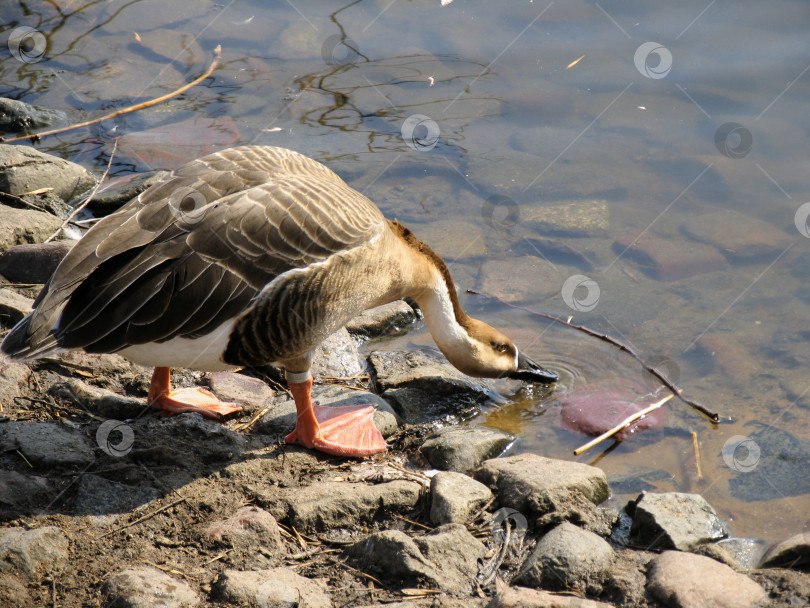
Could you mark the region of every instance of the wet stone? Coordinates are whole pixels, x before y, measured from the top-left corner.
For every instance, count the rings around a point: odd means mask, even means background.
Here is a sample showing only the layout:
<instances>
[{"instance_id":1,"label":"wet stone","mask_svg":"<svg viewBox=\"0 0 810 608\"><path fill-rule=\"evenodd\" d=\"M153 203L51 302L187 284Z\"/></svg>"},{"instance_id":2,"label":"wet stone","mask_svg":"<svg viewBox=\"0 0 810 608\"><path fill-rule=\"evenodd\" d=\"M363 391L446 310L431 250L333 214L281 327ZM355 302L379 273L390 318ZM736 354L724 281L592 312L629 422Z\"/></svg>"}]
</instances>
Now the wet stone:
<instances>
[{"instance_id":1,"label":"wet stone","mask_svg":"<svg viewBox=\"0 0 810 608\"><path fill-rule=\"evenodd\" d=\"M604 578L613 558L614 552L608 543L596 534L583 530L572 524L564 522L544 535L536 545L533 551L522 565L514 580L517 584L554 590L575 589L585 591L590 580L600 581Z\"/></svg>"},{"instance_id":2,"label":"wet stone","mask_svg":"<svg viewBox=\"0 0 810 608\"><path fill-rule=\"evenodd\" d=\"M488 260L481 266L476 284L478 289L485 293L490 294L510 303L525 303L537 301L560 293L564 281L554 267L545 260L535 255L526 255L502 260ZM527 279L519 281L515 277L523 277Z\"/></svg>"},{"instance_id":3,"label":"wet stone","mask_svg":"<svg viewBox=\"0 0 810 608\"><path fill-rule=\"evenodd\" d=\"M487 487L468 476L461 473L446 471L448 472L440 472L433 476L430 487L431 501L430 519L436 525L451 523L466 524L474 514L492 500L493 494Z\"/></svg>"},{"instance_id":4,"label":"wet stone","mask_svg":"<svg viewBox=\"0 0 810 608\"><path fill-rule=\"evenodd\" d=\"M425 243L430 243L435 252L442 258L448 261L454 261L460 259L480 257L486 255L487 251L486 244L481 226L475 223L458 219L438 219L417 228L417 237Z\"/></svg>"},{"instance_id":5,"label":"wet stone","mask_svg":"<svg viewBox=\"0 0 810 608\"><path fill-rule=\"evenodd\" d=\"M7 571L19 574L31 581L36 581L44 573L63 569L68 564L68 556L69 543L67 538L60 529L54 526L49 526L28 530L17 527L7 528L0 532L0 572Z\"/></svg>"},{"instance_id":6,"label":"wet stone","mask_svg":"<svg viewBox=\"0 0 810 608\"><path fill-rule=\"evenodd\" d=\"M78 164L39 151L31 147L0 144L0 191L18 196L31 191L51 187L54 194L67 201L93 187L96 180L88 171ZM57 227L62 223L57 217Z\"/></svg>"},{"instance_id":7,"label":"wet stone","mask_svg":"<svg viewBox=\"0 0 810 608\"><path fill-rule=\"evenodd\" d=\"M719 518L709 503L701 495L673 492L668 493L642 493L636 500L628 503L626 510L631 514L633 521L630 532L630 540L633 544L651 549L677 549L681 551L689 551L704 543L712 542L728 537L730 532L727 524Z\"/></svg>"},{"instance_id":8,"label":"wet stone","mask_svg":"<svg viewBox=\"0 0 810 608\"><path fill-rule=\"evenodd\" d=\"M763 588L745 575L736 572L728 566L707 557L679 551L666 551L652 560L648 576L647 590L655 599L672 608L704 608L708 606L719 608L741 608L765 606L768 598Z\"/></svg>"},{"instance_id":9,"label":"wet stone","mask_svg":"<svg viewBox=\"0 0 810 608\"><path fill-rule=\"evenodd\" d=\"M695 215L682 225L682 230L689 236L698 241L712 245L729 258L745 262L765 261L778 254L787 247L791 240L786 232L767 222L736 211L727 210L720 212Z\"/></svg>"},{"instance_id":10,"label":"wet stone","mask_svg":"<svg viewBox=\"0 0 810 608\"><path fill-rule=\"evenodd\" d=\"M146 173L127 176L106 182L99 190L90 202L87 207L96 217L102 217L110 214L117 210L139 194L170 174L165 171L151 171Z\"/></svg>"},{"instance_id":11,"label":"wet stone","mask_svg":"<svg viewBox=\"0 0 810 608\"><path fill-rule=\"evenodd\" d=\"M33 300L22 295L10 288L0 288L0 323L9 327L15 324L32 311L32 306Z\"/></svg>"},{"instance_id":12,"label":"wet stone","mask_svg":"<svg viewBox=\"0 0 810 608\"><path fill-rule=\"evenodd\" d=\"M372 393L344 388L339 386L320 385L312 387L312 401L324 406L371 405L377 409L374 418L375 425L384 437L389 436L397 431L399 427L399 420L391 405L384 399ZM294 429L297 416L295 403L291 398L277 403L254 425L256 431L266 436L267 440L281 442Z\"/></svg>"},{"instance_id":13,"label":"wet stone","mask_svg":"<svg viewBox=\"0 0 810 608\"><path fill-rule=\"evenodd\" d=\"M261 496L261 504L279 520L284 521L304 532L331 530L339 528L355 528L359 525L369 523L378 518L386 518L411 511L418 504L422 491L422 485L416 481L396 480L377 484L346 482L319 482L303 488L275 491Z\"/></svg>"},{"instance_id":14,"label":"wet stone","mask_svg":"<svg viewBox=\"0 0 810 608\"><path fill-rule=\"evenodd\" d=\"M347 548L347 553L359 561L361 567L400 584L415 584L423 580L438 588L455 592L470 593L472 580L477 571L477 559L484 557L485 546L476 539L461 524L446 524L424 536L412 538L403 532L392 530L375 533Z\"/></svg>"},{"instance_id":15,"label":"wet stone","mask_svg":"<svg viewBox=\"0 0 810 608\"><path fill-rule=\"evenodd\" d=\"M218 598L239 606L257 606L261 608L283 608L297 606L312 608L331 608L333 604L326 593L326 584L322 581L314 580L301 576L289 568L273 568L269 569L245 571L226 570L215 583L215 593Z\"/></svg>"},{"instance_id":16,"label":"wet stone","mask_svg":"<svg viewBox=\"0 0 810 608\"><path fill-rule=\"evenodd\" d=\"M81 433L67 428L59 424L47 422L17 422L13 421L0 425L0 442L17 442L20 450L29 462L36 466L46 467L57 466L85 466L95 461L94 454L86 437Z\"/></svg>"},{"instance_id":17,"label":"wet stone","mask_svg":"<svg viewBox=\"0 0 810 608\"><path fill-rule=\"evenodd\" d=\"M662 281L675 281L699 274L728 269L729 265L726 259L715 247L702 243L697 243L683 239L669 239L648 232L639 236L630 234L618 238L615 242L613 248L616 253L636 262L652 277Z\"/></svg>"},{"instance_id":18,"label":"wet stone","mask_svg":"<svg viewBox=\"0 0 810 608\"><path fill-rule=\"evenodd\" d=\"M378 388L382 391L385 399L392 402L397 413L409 424L416 424L449 415L473 414L481 404L491 401L496 396L487 381L472 378L455 369L441 354L426 350L408 352L376 351L369 354L369 361L376 375Z\"/></svg>"},{"instance_id":19,"label":"wet stone","mask_svg":"<svg viewBox=\"0 0 810 608\"><path fill-rule=\"evenodd\" d=\"M355 343L346 329L342 328L323 341L315 350L312 363L311 372L316 381L320 377L343 378L350 378L360 374L363 370Z\"/></svg>"},{"instance_id":20,"label":"wet stone","mask_svg":"<svg viewBox=\"0 0 810 608\"><path fill-rule=\"evenodd\" d=\"M103 587L103 591L106 601L105 605L123 608L186 608L198 605L199 597L186 582L171 576L155 568L148 567L139 569L128 569L115 574L106 581Z\"/></svg>"},{"instance_id":21,"label":"wet stone","mask_svg":"<svg viewBox=\"0 0 810 608\"><path fill-rule=\"evenodd\" d=\"M363 312L346 324L346 328L352 336L367 339L373 339L385 336L399 335L405 333L411 329L417 318L416 312L409 304L402 300L398 300Z\"/></svg>"},{"instance_id":22,"label":"wet stone","mask_svg":"<svg viewBox=\"0 0 810 608\"><path fill-rule=\"evenodd\" d=\"M610 225L609 207L607 201L603 200L568 201L522 208L521 220L542 234L547 234L574 237L600 237L606 235Z\"/></svg>"},{"instance_id":23,"label":"wet stone","mask_svg":"<svg viewBox=\"0 0 810 608\"><path fill-rule=\"evenodd\" d=\"M464 427L446 427L437 431L423 443L420 450L433 467L443 470L470 473L475 469L485 460L498 456L514 438L498 430L482 427Z\"/></svg>"},{"instance_id":24,"label":"wet stone","mask_svg":"<svg viewBox=\"0 0 810 608\"><path fill-rule=\"evenodd\" d=\"M801 570L806 572L810 571L810 533L801 533L790 537L777 543L768 549L761 561L760 568L783 568Z\"/></svg>"},{"instance_id":25,"label":"wet stone","mask_svg":"<svg viewBox=\"0 0 810 608\"><path fill-rule=\"evenodd\" d=\"M276 395L274 390L261 380L240 373L222 372L213 372L207 376L207 384L211 391L222 401L233 402L244 407L249 410L257 410L270 404Z\"/></svg>"},{"instance_id":26,"label":"wet stone","mask_svg":"<svg viewBox=\"0 0 810 608\"><path fill-rule=\"evenodd\" d=\"M0 98L0 130L10 133L20 133L47 127L55 127L67 124L68 117L64 112L50 109L7 98Z\"/></svg>"},{"instance_id":27,"label":"wet stone","mask_svg":"<svg viewBox=\"0 0 810 608\"><path fill-rule=\"evenodd\" d=\"M750 570L756 568L760 561L766 549L764 541L753 538L746 538L732 537L734 538L724 539L712 544L727 552L732 561L729 565L738 570Z\"/></svg>"}]
</instances>

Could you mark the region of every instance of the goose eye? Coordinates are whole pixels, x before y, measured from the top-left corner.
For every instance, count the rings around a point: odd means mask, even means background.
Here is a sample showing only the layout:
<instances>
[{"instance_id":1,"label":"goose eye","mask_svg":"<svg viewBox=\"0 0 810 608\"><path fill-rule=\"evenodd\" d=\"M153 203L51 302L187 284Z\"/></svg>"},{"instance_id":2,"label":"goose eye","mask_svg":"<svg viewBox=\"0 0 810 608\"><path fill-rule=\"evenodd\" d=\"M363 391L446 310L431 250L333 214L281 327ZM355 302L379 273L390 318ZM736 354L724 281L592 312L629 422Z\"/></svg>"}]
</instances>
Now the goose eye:
<instances>
[{"instance_id":1,"label":"goose eye","mask_svg":"<svg viewBox=\"0 0 810 608\"><path fill-rule=\"evenodd\" d=\"M497 352L501 353L505 353L508 349L508 345L504 344L500 344L496 346L496 348Z\"/></svg>"}]
</instances>

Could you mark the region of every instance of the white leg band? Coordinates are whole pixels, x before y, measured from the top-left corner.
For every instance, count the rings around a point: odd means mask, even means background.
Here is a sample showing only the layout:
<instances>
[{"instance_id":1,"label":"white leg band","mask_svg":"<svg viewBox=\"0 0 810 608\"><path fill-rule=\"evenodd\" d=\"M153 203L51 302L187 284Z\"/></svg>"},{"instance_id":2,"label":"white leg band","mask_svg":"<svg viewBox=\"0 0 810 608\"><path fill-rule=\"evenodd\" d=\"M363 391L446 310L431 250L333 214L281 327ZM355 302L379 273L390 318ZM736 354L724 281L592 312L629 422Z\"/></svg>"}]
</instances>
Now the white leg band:
<instances>
[{"instance_id":1,"label":"white leg band","mask_svg":"<svg viewBox=\"0 0 810 608\"><path fill-rule=\"evenodd\" d=\"M285 370L286 379L288 383L300 383L305 382L311 378L311 374L310 370L302 372L291 372Z\"/></svg>"}]
</instances>

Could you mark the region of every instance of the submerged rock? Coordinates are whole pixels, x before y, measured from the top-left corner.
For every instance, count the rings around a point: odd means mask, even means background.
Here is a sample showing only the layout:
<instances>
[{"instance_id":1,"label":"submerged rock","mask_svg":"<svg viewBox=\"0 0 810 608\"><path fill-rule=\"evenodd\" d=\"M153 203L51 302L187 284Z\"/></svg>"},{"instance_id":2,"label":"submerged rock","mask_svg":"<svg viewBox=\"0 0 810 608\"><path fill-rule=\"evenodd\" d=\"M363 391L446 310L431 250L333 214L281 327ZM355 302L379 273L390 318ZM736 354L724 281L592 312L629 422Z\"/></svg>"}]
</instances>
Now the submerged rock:
<instances>
[{"instance_id":1,"label":"submerged rock","mask_svg":"<svg viewBox=\"0 0 810 608\"><path fill-rule=\"evenodd\" d=\"M630 534L630 541L636 545L652 549L677 549L681 551L689 551L702 544L728 537L730 532L727 524L719 518L713 508L701 495L672 492L668 493L643 493L635 501L631 501L626 508L633 518Z\"/></svg>"},{"instance_id":2,"label":"submerged rock","mask_svg":"<svg viewBox=\"0 0 810 608\"><path fill-rule=\"evenodd\" d=\"M674 281L687 278L699 274L728 269L729 265L725 257L713 246L684 239L678 240L666 238L647 232L641 235L630 234L617 238L613 247L617 254L622 254L628 259L636 261L652 277L662 281Z\"/></svg>"},{"instance_id":3,"label":"submerged rock","mask_svg":"<svg viewBox=\"0 0 810 608\"><path fill-rule=\"evenodd\" d=\"M765 261L781 252L792 241L787 233L770 223L737 211L725 210L719 212L694 215L682 225L682 230L689 236L696 240L714 246L729 258L745 262Z\"/></svg>"}]
</instances>

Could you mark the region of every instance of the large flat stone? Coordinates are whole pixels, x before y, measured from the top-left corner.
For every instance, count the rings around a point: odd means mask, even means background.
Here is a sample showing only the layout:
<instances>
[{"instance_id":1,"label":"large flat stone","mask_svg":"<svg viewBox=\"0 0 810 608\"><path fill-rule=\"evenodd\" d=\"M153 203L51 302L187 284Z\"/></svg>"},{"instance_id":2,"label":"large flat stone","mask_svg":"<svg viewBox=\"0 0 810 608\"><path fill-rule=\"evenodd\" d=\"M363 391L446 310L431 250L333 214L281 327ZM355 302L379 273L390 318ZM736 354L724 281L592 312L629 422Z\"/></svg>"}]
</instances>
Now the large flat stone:
<instances>
[{"instance_id":1,"label":"large flat stone","mask_svg":"<svg viewBox=\"0 0 810 608\"><path fill-rule=\"evenodd\" d=\"M488 604L486 608L611 608L613 604L595 601L568 594L558 594L547 591L522 587L503 586L496 594Z\"/></svg>"},{"instance_id":2,"label":"large flat stone","mask_svg":"<svg viewBox=\"0 0 810 608\"><path fill-rule=\"evenodd\" d=\"M19 449L32 464L43 467L58 466L82 466L92 463L95 459L94 453L87 439L82 433L67 428L59 424L47 422L17 422L11 421L0 426L0 441L7 442L15 442L19 445Z\"/></svg>"},{"instance_id":3,"label":"large flat stone","mask_svg":"<svg viewBox=\"0 0 810 608\"><path fill-rule=\"evenodd\" d=\"M236 605L245 606L257 606L261 608L269 608L293 606L305 606L309 608L331 608L333 604L326 593L326 584L322 581L309 579L298 574L291 569L282 567L260 570L243 571L235 570L227 570L221 575L216 584L216 593L219 598Z\"/></svg>"},{"instance_id":4,"label":"large flat stone","mask_svg":"<svg viewBox=\"0 0 810 608\"><path fill-rule=\"evenodd\" d=\"M652 561L648 576L647 589L652 596L666 606L674 608L751 608L765 606L768 600L768 596L762 587L746 576L736 572L728 566L707 557L679 551L666 551Z\"/></svg>"},{"instance_id":5,"label":"large flat stone","mask_svg":"<svg viewBox=\"0 0 810 608\"><path fill-rule=\"evenodd\" d=\"M497 430L484 427L453 426L440 429L423 443L420 450L433 467L443 470L470 473L475 469L485 460L498 456L512 440L511 436Z\"/></svg>"},{"instance_id":6,"label":"large flat stone","mask_svg":"<svg viewBox=\"0 0 810 608\"><path fill-rule=\"evenodd\" d=\"M110 577L103 586L103 591L106 601L105 605L126 608L188 608L198 605L199 597L189 584L182 580L172 577L154 567L135 569L126 569Z\"/></svg>"},{"instance_id":7,"label":"large flat stone","mask_svg":"<svg viewBox=\"0 0 810 608\"><path fill-rule=\"evenodd\" d=\"M727 524L721 520L708 502L701 495L672 492L668 493L643 493L635 502L631 502L626 509L633 517L629 540L636 545L652 549L677 549L683 551L688 551L702 544L728 537L730 532Z\"/></svg>"},{"instance_id":8,"label":"large flat stone","mask_svg":"<svg viewBox=\"0 0 810 608\"><path fill-rule=\"evenodd\" d=\"M729 265L725 257L713 246L684 239L665 238L648 232L639 236L630 234L619 237L614 244L614 250L628 259L635 261L652 277L664 281L674 281L704 273L727 269Z\"/></svg>"},{"instance_id":9,"label":"large flat stone","mask_svg":"<svg viewBox=\"0 0 810 608\"><path fill-rule=\"evenodd\" d=\"M686 221L682 226L682 230L689 236L696 240L714 246L729 258L741 261L765 261L781 252L792 241L786 232L767 222L734 210L724 210L715 213L697 214Z\"/></svg>"},{"instance_id":10,"label":"large flat stone","mask_svg":"<svg viewBox=\"0 0 810 608\"><path fill-rule=\"evenodd\" d=\"M505 458L487 460L476 472L474 477L492 489L497 495L501 504L515 509L525 514L545 514L553 503L564 501L572 492L577 492L594 504L598 504L607 499L609 492L606 477L603 471L595 467L575 462L550 459L533 454L524 454Z\"/></svg>"}]
</instances>

